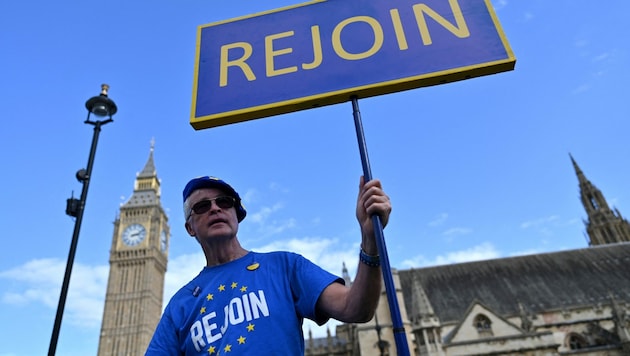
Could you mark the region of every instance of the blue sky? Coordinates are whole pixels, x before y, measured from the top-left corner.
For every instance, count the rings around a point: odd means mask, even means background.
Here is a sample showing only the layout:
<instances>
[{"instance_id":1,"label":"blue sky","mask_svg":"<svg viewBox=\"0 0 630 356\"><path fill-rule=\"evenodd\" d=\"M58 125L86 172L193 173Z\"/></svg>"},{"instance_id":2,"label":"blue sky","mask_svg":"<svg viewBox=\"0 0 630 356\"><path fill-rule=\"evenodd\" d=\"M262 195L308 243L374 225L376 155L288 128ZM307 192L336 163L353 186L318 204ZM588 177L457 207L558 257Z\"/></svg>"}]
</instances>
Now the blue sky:
<instances>
[{"instance_id":1,"label":"blue sky","mask_svg":"<svg viewBox=\"0 0 630 356\"><path fill-rule=\"evenodd\" d=\"M191 177L209 174L228 180L244 197L249 214L240 227L239 237L246 248L261 251L284 249L299 252L333 272L339 274L344 260L353 276L358 259L359 230L353 213L361 167L350 102L195 132L189 124L197 26L208 23L294 4L288 0L258 1L72 1L57 2L26 0L0 4L0 96L2 123L0 138L2 247L0 261L0 355L42 355L48 348L74 223L65 213L66 198L80 195L81 187L73 175L87 163L93 128L85 123L85 101L99 92L101 83L111 84L110 96L120 108L112 123L102 128L57 351L59 355L96 355L109 265L108 261L114 222L119 207L132 193L135 176L145 165L153 138L156 169L162 182L162 203L168 213L172 233L165 299L200 270L205 262L197 244L184 231L180 191ZM569 159L570 152L588 177L625 216L630 215L628 120L630 113L627 96L630 29L624 25L630 4L616 0L598 4L582 0L532 1L494 0L493 5L517 60L515 71L366 99L359 101L373 175L381 180L393 203L393 213L385 233L391 266L400 269L586 247L583 209L579 200L577 180ZM318 336L327 330L308 325Z\"/></svg>"}]
</instances>

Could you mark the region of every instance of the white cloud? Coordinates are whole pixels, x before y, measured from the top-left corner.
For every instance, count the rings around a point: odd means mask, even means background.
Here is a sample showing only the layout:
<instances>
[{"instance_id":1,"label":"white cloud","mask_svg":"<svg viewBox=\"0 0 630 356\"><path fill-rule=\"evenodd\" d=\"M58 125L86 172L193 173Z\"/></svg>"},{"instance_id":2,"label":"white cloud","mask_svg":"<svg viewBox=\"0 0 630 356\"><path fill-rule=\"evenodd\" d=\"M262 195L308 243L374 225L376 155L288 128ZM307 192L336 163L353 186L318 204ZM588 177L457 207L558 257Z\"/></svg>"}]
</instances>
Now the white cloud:
<instances>
[{"instance_id":1,"label":"white cloud","mask_svg":"<svg viewBox=\"0 0 630 356\"><path fill-rule=\"evenodd\" d=\"M195 277L203 268L206 264L205 258L200 248L198 253L182 255L169 258L166 275L165 275L164 298L163 308L164 308L172 296L182 287Z\"/></svg>"},{"instance_id":2,"label":"white cloud","mask_svg":"<svg viewBox=\"0 0 630 356\"><path fill-rule=\"evenodd\" d=\"M580 94L586 92L590 89L591 86L588 84L581 84L573 89L571 92L571 94L575 94L573 95Z\"/></svg>"},{"instance_id":3,"label":"white cloud","mask_svg":"<svg viewBox=\"0 0 630 356\"><path fill-rule=\"evenodd\" d=\"M415 268L466 262L491 259L500 257L500 254L491 243L486 242L465 250L449 252L445 255L438 255L432 260L421 255L414 258L403 261L402 265L410 268L415 267Z\"/></svg>"},{"instance_id":4,"label":"white cloud","mask_svg":"<svg viewBox=\"0 0 630 356\"><path fill-rule=\"evenodd\" d=\"M507 0L495 0L494 3L494 9L498 11L507 6L508 2Z\"/></svg>"},{"instance_id":5,"label":"white cloud","mask_svg":"<svg viewBox=\"0 0 630 356\"><path fill-rule=\"evenodd\" d=\"M263 226L258 229L258 235L261 237L267 237L281 234L282 233L295 227L296 225L296 220L292 218L286 220L280 221L272 221Z\"/></svg>"},{"instance_id":6,"label":"white cloud","mask_svg":"<svg viewBox=\"0 0 630 356\"><path fill-rule=\"evenodd\" d=\"M255 212L248 212L248 223L255 224L257 227L257 235L261 238L277 235L295 227L297 221L293 218L288 218L281 220L273 220L271 217L277 212L283 209L284 205L281 203L277 203L272 206L264 207Z\"/></svg>"},{"instance_id":7,"label":"white cloud","mask_svg":"<svg viewBox=\"0 0 630 356\"><path fill-rule=\"evenodd\" d=\"M0 298L2 303L17 305L27 305L33 303L38 303L55 310L58 305L63 278L65 271L66 261L55 259L36 259L6 271L0 272L0 278L5 279L11 282ZM74 263L72 271L64 311L64 321L76 326L92 328L99 327L103 311L105 292L107 282L109 267L105 265L89 266L78 263Z\"/></svg>"},{"instance_id":8,"label":"white cloud","mask_svg":"<svg viewBox=\"0 0 630 356\"><path fill-rule=\"evenodd\" d=\"M260 209L260 210L256 212L248 213L248 221L258 224L265 224L267 219L274 213L282 209L283 205L278 203L270 207L264 207Z\"/></svg>"},{"instance_id":9,"label":"white cloud","mask_svg":"<svg viewBox=\"0 0 630 356\"><path fill-rule=\"evenodd\" d=\"M550 216L532 220L525 221L520 224L520 228L525 229L532 229L534 230L543 237L547 237L554 236L559 229L570 226L578 225L581 223L581 219L574 218L567 220L562 220L559 216L555 215Z\"/></svg>"},{"instance_id":10,"label":"white cloud","mask_svg":"<svg viewBox=\"0 0 630 356\"><path fill-rule=\"evenodd\" d=\"M436 217L436 218L427 224L432 227L433 227L441 225L447 220L448 216L448 214L446 213L442 213L437 216Z\"/></svg>"},{"instance_id":11,"label":"white cloud","mask_svg":"<svg viewBox=\"0 0 630 356\"><path fill-rule=\"evenodd\" d=\"M599 55L598 55L593 58L593 61L596 62L603 61L609 58L610 56L610 54L608 53L603 53Z\"/></svg>"},{"instance_id":12,"label":"white cloud","mask_svg":"<svg viewBox=\"0 0 630 356\"><path fill-rule=\"evenodd\" d=\"M331 319L325 324L321 326L318 325L314 322L310 320L306 319L303 325L303 331L305 339L308 340L309 338L309 330L313 338L321 338L327 336L327 330L330 330L331 335L335 335L336 326L342 324L342 323L336 320Z\"/></svg>"},{"instance_id":13,"label":"white cloud","mask_svg":"<svg viewBox=\"0 0 630 356\"><path fill-rule=\"evenodd\" d=\"M472 229L468 228L452 228L443 232L442 234L449 237L458 236L469 234L472 232Z\"/></svg>"},{"instance_id":14,"label":"white cloud","mask_svg":"<svg viewBox=\"0 0 630 356\"><path fill-rule=\"evenodd\" d=\"M288 189L277 183L273 182L272 181L269 185L269 189L273 192L289 193L290 192L289 189Z\"/></svg>"},{"instance_id":15,"label":"white cloud","mask_svg":"<svg viewBox=\"0 0 630 356\"><path fill-rule=\"evenodd\" d=\"M250 189L245 192L245 193L240 195L243 204L247 211L247 206L245 205L253 203L258 200L259 194L255 189Z\"/></svg>"},{"instance_id":16,"label":"white cloud","mask_svg":"<svg viewBox=\"0 0 630 356\"><path fill-rule=\"evenodd\" d=\"M4 281L0 298L0 303L23 307L30 305L44 305L52 310L57 308L66 262L58 259L36 259L11 269L0 272L0 279ZM83 328L99 330L101 323L109 269L108 265L87 266L79 263L74 263L64 313L64 322ZM350 276L354 278L358 261L358 243L341 249L338 240L329 238L310 237L276 241L253 249L261 252L283 250L295 252L300 254L334 274L341 275L342 263L346 263ZM206 264L204 254L200 252L170 257L165 277L164 308L173 294L198 274ZM321 327L311 322L306 322L304 326L305 337L308 337L308 330L312 331L314 337L325 337L327 327L334 335L337 322L333 321Z\"/></svg>"},{"instance_id":17,"label":"white cloud","mask_svg":"<svg viewBox=\"0 0 630 356\"><path fill-rule=\"evenodd\" d=\"M584 39L579 39L574 42L575 47L581 48L586 47L590 44L588 40Z\"/></svg>"},{"instance_id":18,"label":"white cloud","mask_svg":"<svg viewBox=\"0 0 630 356\"><path fill-rule=\"evenodd\" d=\"M512 257L515 256L523 256L528 255L539 254L543 252L545 252L539 249L527 249L529 250L525 250L513 252L508 255ZM547 242L542 242L545 243Z\"/></svg>"},{"instance_id":19,"label":"white cloud","mask_svg":"<svg viewBox=\"0 0 630 356\"><path fill-rule=\"evenodd\" d=\"M342 263L345 262L348 267L354 267L349 263L358 261L358 246L345 250L339 249L339 241L335 239L316 237L296 238L286 240L278 240L265 245L254 248L252 249L259 252L282 251L291 251L302 255L306 258L325 269L338 275L341 273Z\"/></svg>"},{"instance_id":20,"label":"white cloud","mask_svg":"<svg viewBox=\"0 0 630 356\"><path fill-rule=\"evenodd\" d=\"M524 229L526 229L532 227L540 227L542 226L558 220L560 218L556 215L552 215L550 216L533 220L526 221L522 223L521 223L520 227Z\"/></svg>"}]
</instances>

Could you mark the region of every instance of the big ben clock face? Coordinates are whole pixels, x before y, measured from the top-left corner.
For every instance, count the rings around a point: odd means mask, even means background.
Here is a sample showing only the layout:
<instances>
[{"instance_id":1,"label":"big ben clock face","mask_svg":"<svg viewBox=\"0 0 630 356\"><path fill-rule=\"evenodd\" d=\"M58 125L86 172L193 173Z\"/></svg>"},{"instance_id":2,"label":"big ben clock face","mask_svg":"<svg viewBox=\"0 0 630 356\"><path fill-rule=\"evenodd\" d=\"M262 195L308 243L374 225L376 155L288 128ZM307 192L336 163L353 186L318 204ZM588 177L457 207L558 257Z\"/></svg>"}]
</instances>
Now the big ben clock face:
<instances>
[{"instance_id":1,"label":"big ben clock face","mask_svg":"<svg viewBox=\"0 0 630 356\"><path fill-rule=\"evenodd\" d=\"M160 243L161 251L165 251L167 247L167 236L165 231L162 231L160 235Z\"/></svg>"},{"instance_id":2,"label":"big ben clock face","mask_svg":"<svg viewBox=\"0 0 630 356\"><path fill-rule=\"evenodd\" d=\"M123 232L122 239L125 244L129 246L133 246L137 245L143 241L146 236L146 231L143 225L137 224L132 224L127 227Z\"/></svg>"}]
</instances>

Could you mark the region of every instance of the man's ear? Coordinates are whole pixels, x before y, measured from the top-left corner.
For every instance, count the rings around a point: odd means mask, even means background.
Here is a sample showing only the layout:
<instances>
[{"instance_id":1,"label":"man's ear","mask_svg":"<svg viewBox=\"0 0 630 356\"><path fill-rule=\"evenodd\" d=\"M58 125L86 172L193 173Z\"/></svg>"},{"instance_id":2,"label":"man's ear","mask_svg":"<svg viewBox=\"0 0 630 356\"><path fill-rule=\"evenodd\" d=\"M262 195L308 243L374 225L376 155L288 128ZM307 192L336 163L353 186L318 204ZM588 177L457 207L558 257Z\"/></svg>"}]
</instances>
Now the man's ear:
<instances>
[{"instance_id":1,"label":"man's ear","mask_svg":"<svg viewBox=\"0 0 630 356\"><path fill-rule=\"evenodd\" d=\"M195 231L193 230L191 225L187 222L186 221L184 225L186 230L190 236L195 236Z\"/></svg>"}]
</instances>

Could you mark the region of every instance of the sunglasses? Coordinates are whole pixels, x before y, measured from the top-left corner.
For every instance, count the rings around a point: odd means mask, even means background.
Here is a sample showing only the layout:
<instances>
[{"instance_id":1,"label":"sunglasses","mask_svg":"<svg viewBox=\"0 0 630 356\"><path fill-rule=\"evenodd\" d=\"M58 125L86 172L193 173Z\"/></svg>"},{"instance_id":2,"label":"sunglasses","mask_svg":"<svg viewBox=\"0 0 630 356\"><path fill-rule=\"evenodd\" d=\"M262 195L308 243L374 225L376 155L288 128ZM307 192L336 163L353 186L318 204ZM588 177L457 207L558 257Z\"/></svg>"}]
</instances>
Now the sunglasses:
<instances>
[{"instance_id":1,"label":"sunglasses","mask_svg":"<svg viewBox=\"0 0 630 356\"><path fill-rule=\"evenodd\" d=\"M190 217L194 211L195 214L203 214L207 212L211 209L213 201L220 209L228 209L234 207L236 202L236 198L229 196L220 196L215 198L202 200L193 205L191 209L191 214L188 216Z\"/></svg>"}]
</instances>

